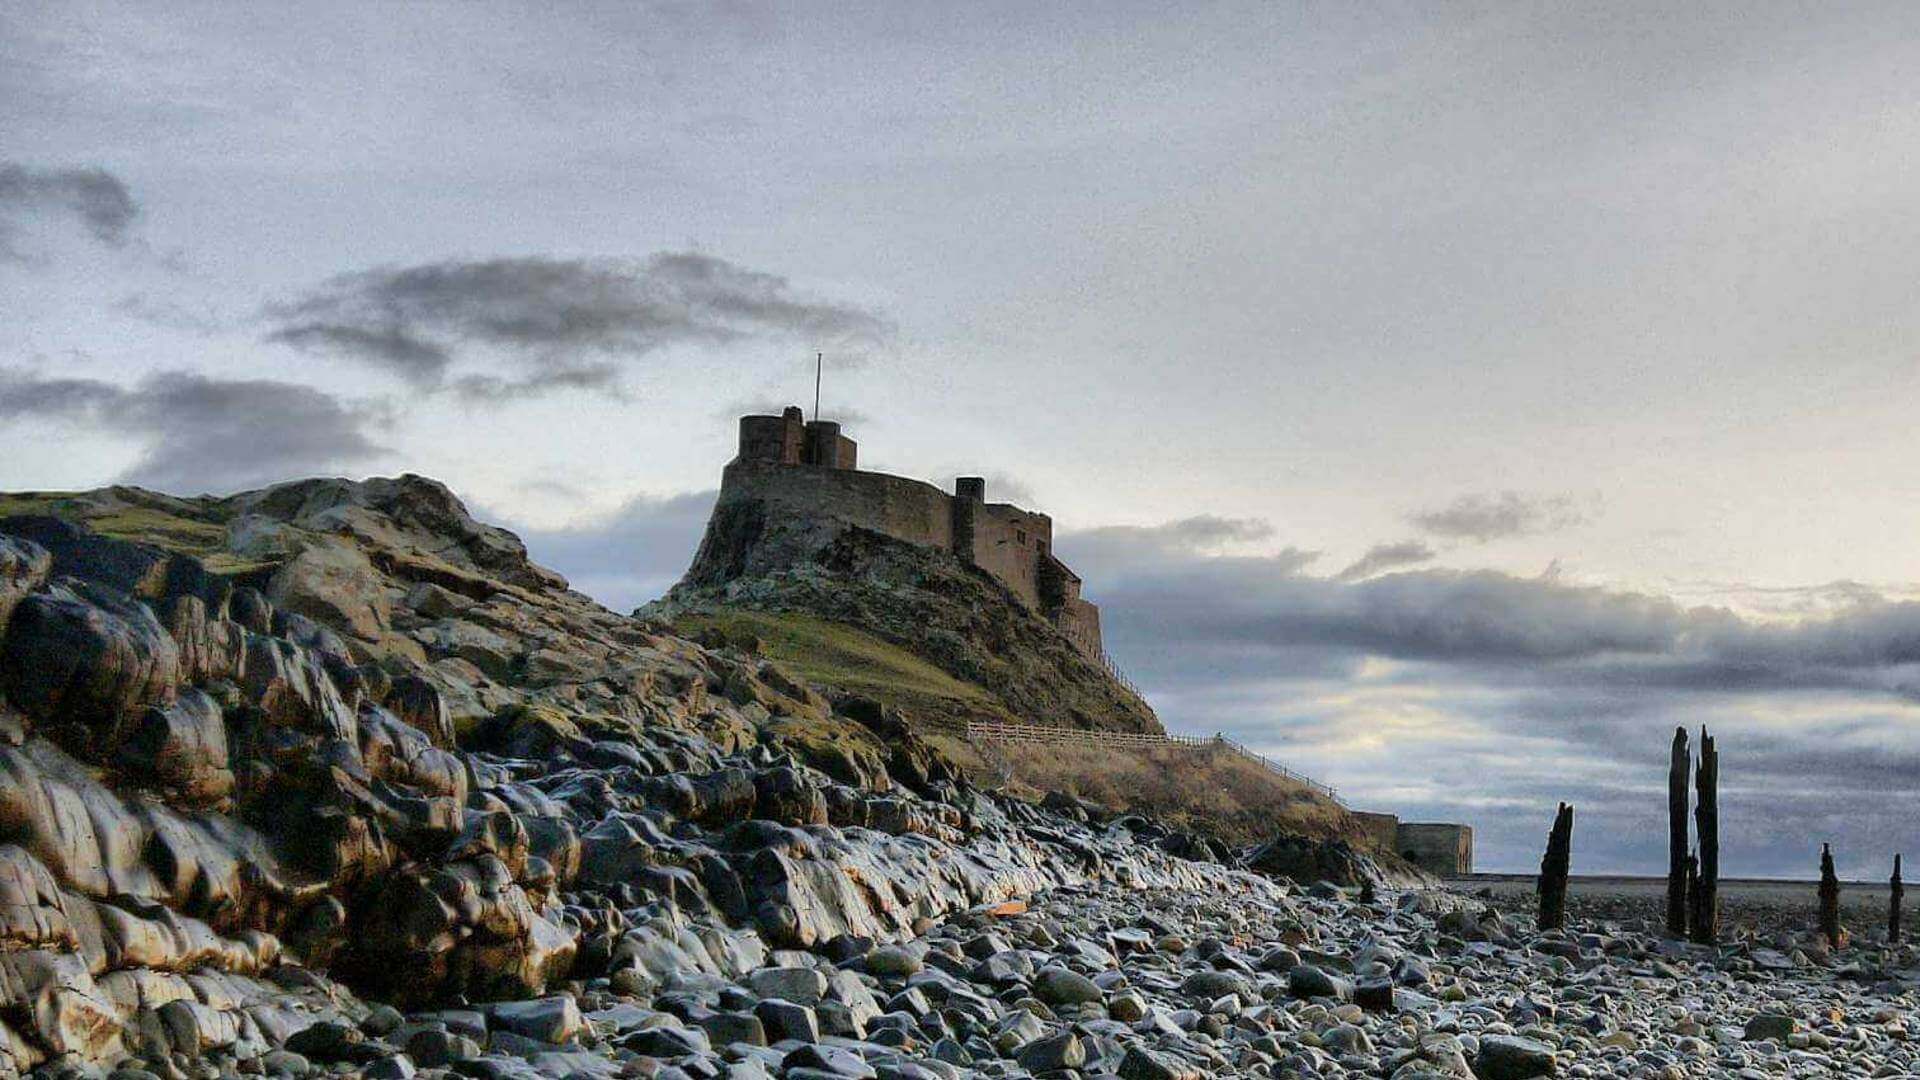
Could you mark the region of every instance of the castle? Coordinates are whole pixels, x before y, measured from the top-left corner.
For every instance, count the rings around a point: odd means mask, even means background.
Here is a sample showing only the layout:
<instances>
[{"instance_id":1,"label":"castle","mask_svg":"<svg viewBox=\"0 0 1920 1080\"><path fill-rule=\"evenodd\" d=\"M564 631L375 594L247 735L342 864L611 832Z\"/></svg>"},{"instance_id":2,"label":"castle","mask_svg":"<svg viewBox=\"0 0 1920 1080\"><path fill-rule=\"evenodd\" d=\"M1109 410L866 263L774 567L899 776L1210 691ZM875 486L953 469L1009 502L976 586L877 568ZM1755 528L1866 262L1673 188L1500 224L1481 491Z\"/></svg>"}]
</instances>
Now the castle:
<instances>
[{"instance_id":1,"label":"castle","mask_svg":"<svg viewBox=\"0 0 1920 1080\"><path fill-rule=\"evenodd\" d=\"M917 545L942 550L992 576L1026 607L1050 622L1085 656L1098 664L1103 656L1098 607L1080 597L1082 580L1053 554L1051 517L1007 504L987 502L984 478L958 477L951 495L924 481L857 469L857 443L842 434L838 423L820 420L805 421L800 407L790 406L779 415L751 415L740 419L738 454L724 469L720 501L753 499L803 518L826 518Z\"/></svg>"}]
</instances>

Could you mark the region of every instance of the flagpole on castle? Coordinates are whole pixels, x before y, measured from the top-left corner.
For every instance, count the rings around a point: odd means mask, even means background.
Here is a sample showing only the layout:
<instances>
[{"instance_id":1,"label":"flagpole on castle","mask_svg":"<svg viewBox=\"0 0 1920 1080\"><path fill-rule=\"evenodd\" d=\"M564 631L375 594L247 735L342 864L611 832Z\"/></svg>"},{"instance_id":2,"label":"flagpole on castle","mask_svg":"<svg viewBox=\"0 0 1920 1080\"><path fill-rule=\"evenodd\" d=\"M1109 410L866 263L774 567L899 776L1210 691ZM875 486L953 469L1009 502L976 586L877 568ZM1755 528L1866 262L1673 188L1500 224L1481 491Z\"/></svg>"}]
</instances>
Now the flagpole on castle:
<instances>
[{"instance_id":1,"label":"flagpole on castle","mask_svg":"<svg viewBox=\"0 0 1920 1080\"><path fill-rule=\"evenodd\" d=\"M823 365L823 353L816 352L816 384L815 407L813 414L813 419L818 420L820 416L820 400L821 376Z\"/></svg>"}]
</instances>

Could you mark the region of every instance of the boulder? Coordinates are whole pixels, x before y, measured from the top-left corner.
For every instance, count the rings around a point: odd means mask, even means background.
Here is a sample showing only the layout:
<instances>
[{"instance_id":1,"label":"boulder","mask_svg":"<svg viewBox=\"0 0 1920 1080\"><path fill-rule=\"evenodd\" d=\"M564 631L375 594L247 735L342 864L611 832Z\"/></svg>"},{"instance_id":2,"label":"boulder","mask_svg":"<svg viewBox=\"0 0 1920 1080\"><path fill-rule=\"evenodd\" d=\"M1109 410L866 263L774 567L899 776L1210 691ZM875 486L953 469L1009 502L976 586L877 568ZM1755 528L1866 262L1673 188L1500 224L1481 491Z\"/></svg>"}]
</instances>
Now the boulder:
<instances>
[{"instance_id":1,"label":"boulder","mask_svg":"<svg viewBox=\"0 0 1920 1080\"><path fill-rule=\"evenodd\" d=\"M171 704L149 706L131 726L119 750L116 763L131 776L167 789L179 801L195 806L215 803L231 793L235 780L229 766L225 720L220 705L200 689L187 688Z\"/></svg>"},{"instance_id":2,"label":"boulder","mask_svg":"<svg viewBox=\"0 0 1920 1080\"><path fill-rule=\"evenodd\" d=\"M551 1044L561 1044L577 1038L586 1027L573 996L558 995L534 1000L498 1003L489 1009L493 1026L530 1039Z\"/></svg>"},{"instance_id":3,"label":"boulder","mask_svg":"<svg viewBox=\"0 0 1920 1080\"><path fill-rule=\"evenodd\" d=\"M1044 1074L1083 1067L1087 1059L1086 1049L1077 1035L1069 1029L1034 1040L1021 1047L1016 1054L1016 1059L1021 1066L1035 1073Z\"/></svg>"},{"instance_id":4,"label":"boulder","mask_svg":"<svg viewBox=\"0 0 1920 1080\"><path fill-rule=\"evenodd\" d=\"M1483 1080L1530 1080L1530 1078L1555 1075L1557 1063L1553 1048L1538 1040L1519 1036L1487 1035L1481 1038L1474 1065L1475 1074Z\"/></svg>"},{"instance_id":5,"label":"boulder","mask_svg":"<svg viewBox=\"0 0 1920 1080\"><path fill-rule=\"evenodd\" d=\"M266 594L278 610L298 613L367 641L378 640L391 624L391 605L381 576L362 552L348 543L329 541L310 545L277 571L266 586Z\"/></svg>"},{"instance_id":6,"label":"boulder","mask_svg":"<svg viewBox=\"0 0 1920 1080\"><path fill-rule=\"evenodd\" d=\"M1287 879L1304 886L1326 881L1341 886L1353 887L1369 880L1382 885L1384 876L1374 859L1341 839L1321 840L1282 833L1248 855L1245 861L1246 868L1274 877Z\"/></svg>"},{"instance_id":7,"label":"boulder","mask_svg":"<svg viewBox=\"0 0 1920 1080\"><path fill-rule=\"evenodd\" d=\"M439 690L423 677L406 675L394 679L385 701L386 706L401 719L427 735L433 745L442 749L452 749L455 745L455 734L446 700Z\"/></svg>"},{"instance_id":8,"label":"boulder","mask_svg":"<svg viewBox=\"0 0 1920 1080\"><path fill-rule=\"evenodd\" d=\"M1089 978L1064 967L1050 967L1041 971L1034 981L1035 995L1050 1006L1074 1005L1104 1001L1104 992Z\"/></svg>"},{"instance_id":9,"label":"boulder","mask_svg":"<svg viewBox=\"0 0 1920 1080\"><path fill-rule=\"evenodd\" d=\"M1772 1039L1783 1044L1799 1029L1795 1018L1789 1015L1777 1013L1760 1013L1749 1019L1744 1027L1742 1038L1748 1041L1756 1041Z\"/></svg>"},{"instance_id":10,"label":"boulder","mask_svg":"<svg viewBox=\"0 0 1920 1080\"><path fill-rule=\"evenodd\" d=\"M0 689L15 707L39 722L66 746L97 761L118 747L124 723L145 705L171 702L180 671L177 646L145 604L119 593L75 579L59 579L52 587L19 600L0 644Z\"/></svg>"},{"instance_id":11,"label":"boulder","mask_svg":"<svg viewBox=\"0 0 1920 1080\"><path fill-rule=\"evenodd\" d=\"M5 628L13 609L22 598L42 585L49 575L52 563L51 555L41 546L27 539L0 534L0 635L4 634Z\"/></svg>"}]
</instances>

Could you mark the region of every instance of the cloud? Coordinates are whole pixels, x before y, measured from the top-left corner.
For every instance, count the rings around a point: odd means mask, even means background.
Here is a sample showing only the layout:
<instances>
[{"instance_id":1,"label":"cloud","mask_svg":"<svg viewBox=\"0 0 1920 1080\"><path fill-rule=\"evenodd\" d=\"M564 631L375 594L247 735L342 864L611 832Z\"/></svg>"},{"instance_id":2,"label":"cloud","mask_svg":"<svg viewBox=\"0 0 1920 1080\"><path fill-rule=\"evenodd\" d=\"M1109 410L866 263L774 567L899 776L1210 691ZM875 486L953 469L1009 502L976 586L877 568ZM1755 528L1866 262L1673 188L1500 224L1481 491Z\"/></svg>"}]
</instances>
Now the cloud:
<instances>
[{"instance_id":1,"label":"cloud","mask_svg":"<svg viewBox=\"0 0 1920 1080\"><path fill-rule=\"evenodd\" d=\"M516 528L535 560L562 572L575 587L615 610L628 610L662 595L690 566L718 492L712 490L668 496L636 495L608 516L579 525L558 529Z\"/></svg>"},{"instance_id":2,"label":"cloud","mask_svg":"<svg viewBox=\"0 0 1920 1080\"><path fill-rule=\"evenodd\" d=\"M222 321L210 313L193 310L181 303L142 292L134 292L121 297L110 306L113 311L128 318L163 328L209 337L223 329Z\"/></svg>"},{"instance_id":3,"label":"cloud","mask_svg":"<svg viewBox=\"0 0 1920 1080\"><path fill-rule=\"evenodd\" d=\"M1861 873L1888 851L1920 845L1920 828L1903 812L1920 790L1920 607L1885 591L1845 587L1845 601L1796 619L1745 615L1718 604L1685 604L1663 595L1493 572L1424 568L1377 576L1359 573L1367 558L1328 577L1312 573L1312 553L1222 554L1217 537L1256 533L1188 522L1063 533L1058 550L1085 578L1088 597L1101 605L1107 647L1178 731L1223 731L1345 791L1355 805L1419 819L1467 821L1477 829L1481 866L1522 870L1535 860L1556 800L1569 799L1582 807L1581 868L1594 872L1659 872L1666 748L1674 725L1711 725L1723 747L1722 817L1728 873L1805 875L1812 865L1802 849L1815 838L1834 839Z\"/></svg>"},{"instance_id":4,"label":"cloud","mask_svg":"<svg viewBox=\"0 0 1920 1080\"><path fill-rule=\"evenodd\" d=\"M1336 580L1347 581L1360 580L1388 570L1430 561L1437 557L1437 553L1423 541L1408 540L1374 545L1359 559L1336 575Z\"/></svg>"},{"instance_id":5,"label":"cloud","mask_svg":"<svg viewBox=\"0 0 1920 1080\"><path fill-rule=\"evenodd\" d=\"M52 378L19 369L0 369L0 425L25 420L56 420L77 424L110 436L134 436L142 445L141 456L120 480L179 494L234 491L305 475L335 471L379 457L386 452L367 432L381 417L372 406L346 403L312 387L269 380L227 380L177 370L152 375L130 388L87 378Z\"/></svg>"},{"instance_id":6,"label":"cloud","mask_svg":"<svg viewBox=\"0 0 1920 1080\"><path fill-rule=\"evenodd\" d=\"M1920 787L1920 605L1853 588L1846 606L1790 622L1743 616L1720 605L1685 605L1665 596L1491 572L1427 568L1373 577L1378 571L1425 560L1418 542L1381 545L1338 574L1313 575L1317 554L1288 546L1263 554L1232 553L1277 537L1266 521L1202 515L1151 526L1117 526L1060 533L1057 546L1102 608L1107 645L1177 731L1224 732L1341 788L1355 807L1395 811L1408 820L1456 820L1473 824L1482 868L1524 869L1534 862L1557 800L1580 806L1579 868L1588 872L1657 872L1663 865L1665 755L1673 726L1709 724L1721 739L1724 866L1734 874L1806 874L1815 837L1838 840L1846 873L1866 873L1885 851L1920 846L1905 810ZM569 529L521 531L535 557L618 610L664 593L691 561L716 492L674 496L639 495L605 518Z\"/></svg>"},{"instance_id":7,"label":"cloud","mask_svg":"<svg viewBox=\"0 0 1920 1080\"><path fill-rule=\"evenodd\" d=\"M812 401L797 401L790 397L784 399L771 395L758 395L751 397L738 398L723 408L717 409L711 414L715 420L730 422L747 415L780 415L787 406L799 405L809 409ZM817 417L842 424L844 428L850 429L864 425L874 419L872 415L854 407L823 407L823 415Z\"/></svg>"},{"instance_id":8,"label":"cloud","mask_svg":"<svg viewBox=\"0 0 1920 1080\"><path fill-rule=\"evenodd\" d=\"M1108 526L1058 533L1055 547L1083 576L1133 565L1214 552L1230 544L1258 542L1274 535L1272 524L1258 519L1198 515L1151 526ZM1319 558L1319 553L1290 548L1272 557L1276 571L1289 574Z\"/></svg>"},{"instance_id":9,"label":"cloud","mask_svg":"<svg viewBox=\"0 0 1920 1080\"><path fill-rule=\"evenodd\" d=\"M1511 490L1495 494L1469 494L1460 496L1444 508L1410 514L1407 520L1422 530L1444 538L1482 543L1522 535L1562 530L1587 523L1589 516L1568 495L1526 496Z\"/></svg>"},{"instance_id":10,"label":"cloud","mask_svg":"<svg viewBox=\"0 0 1920 1080\"><path fill-rule=\"evenodd\" d=\"M763 340L799 341L826 348L876 347L890 339L894 330L884 318L862 308L803 296L783 277L745 268L720 258L692 252L662 252L643 259L524 257L444 261L405 267L388 267L337 276L268 311L270 340L310 352L342 356L389 371L422 390L449 390L472 399L490 401L567 389L614 393L630 364L675 345L724 345Z\"/></svg>"},{"instance_id":11,"label":"cloud","mask_svg":"<svg viewBox=\"0 0 1920 1080\"><path fill-rule=\"evenodd\" d=\"M5 219L48 213L69 217L81 223L98 242L113 247L125 246L141 209L126 184L113 174L97 167L38 168L14 162L0 162L0 259L19 260L26 257L13 246L14 227Z\"/></svg>"}]
</instances>

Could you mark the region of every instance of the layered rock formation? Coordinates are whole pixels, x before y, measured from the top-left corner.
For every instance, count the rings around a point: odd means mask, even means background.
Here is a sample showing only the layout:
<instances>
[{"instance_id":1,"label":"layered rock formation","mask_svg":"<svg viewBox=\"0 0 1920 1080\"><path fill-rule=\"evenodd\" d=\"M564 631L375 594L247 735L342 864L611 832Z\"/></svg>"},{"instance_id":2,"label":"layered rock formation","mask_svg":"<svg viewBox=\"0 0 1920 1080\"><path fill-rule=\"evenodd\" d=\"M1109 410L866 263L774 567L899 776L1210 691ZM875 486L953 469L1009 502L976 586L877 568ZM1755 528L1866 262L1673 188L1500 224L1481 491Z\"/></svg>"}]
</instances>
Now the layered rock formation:
<instances>
[{"instance_id":1,"label":"layered rock formation","mask_svg":"<svg viewBox=\"0 0 1920 1080\"><path fill-rule=\"evenodd\" d=\"M1111 827L978 793L889 711L860 700L833 701L764 658L705 647L597 606L530 561L514 536L474 521L441 485L408 477L364 482L307 481L224 499L180 500L127 489L64 497L6 497L0 524L0 1074L137 1060L168 1076L209 1058L258 1065L281 1047L315 1060L368 1064L398 1022L370 999L412 1010L449 1060L462 1054L463 1020L425 1011L590 987L635 1001L743 979L789 949L856 955L948 916L1071 883L1257 892L1259 878L1171 854L1209 852L1143 823ZM566 1005L533 1014L490 1008L483 1031L579 1023Z\"/></svg>"}]
</instances>

